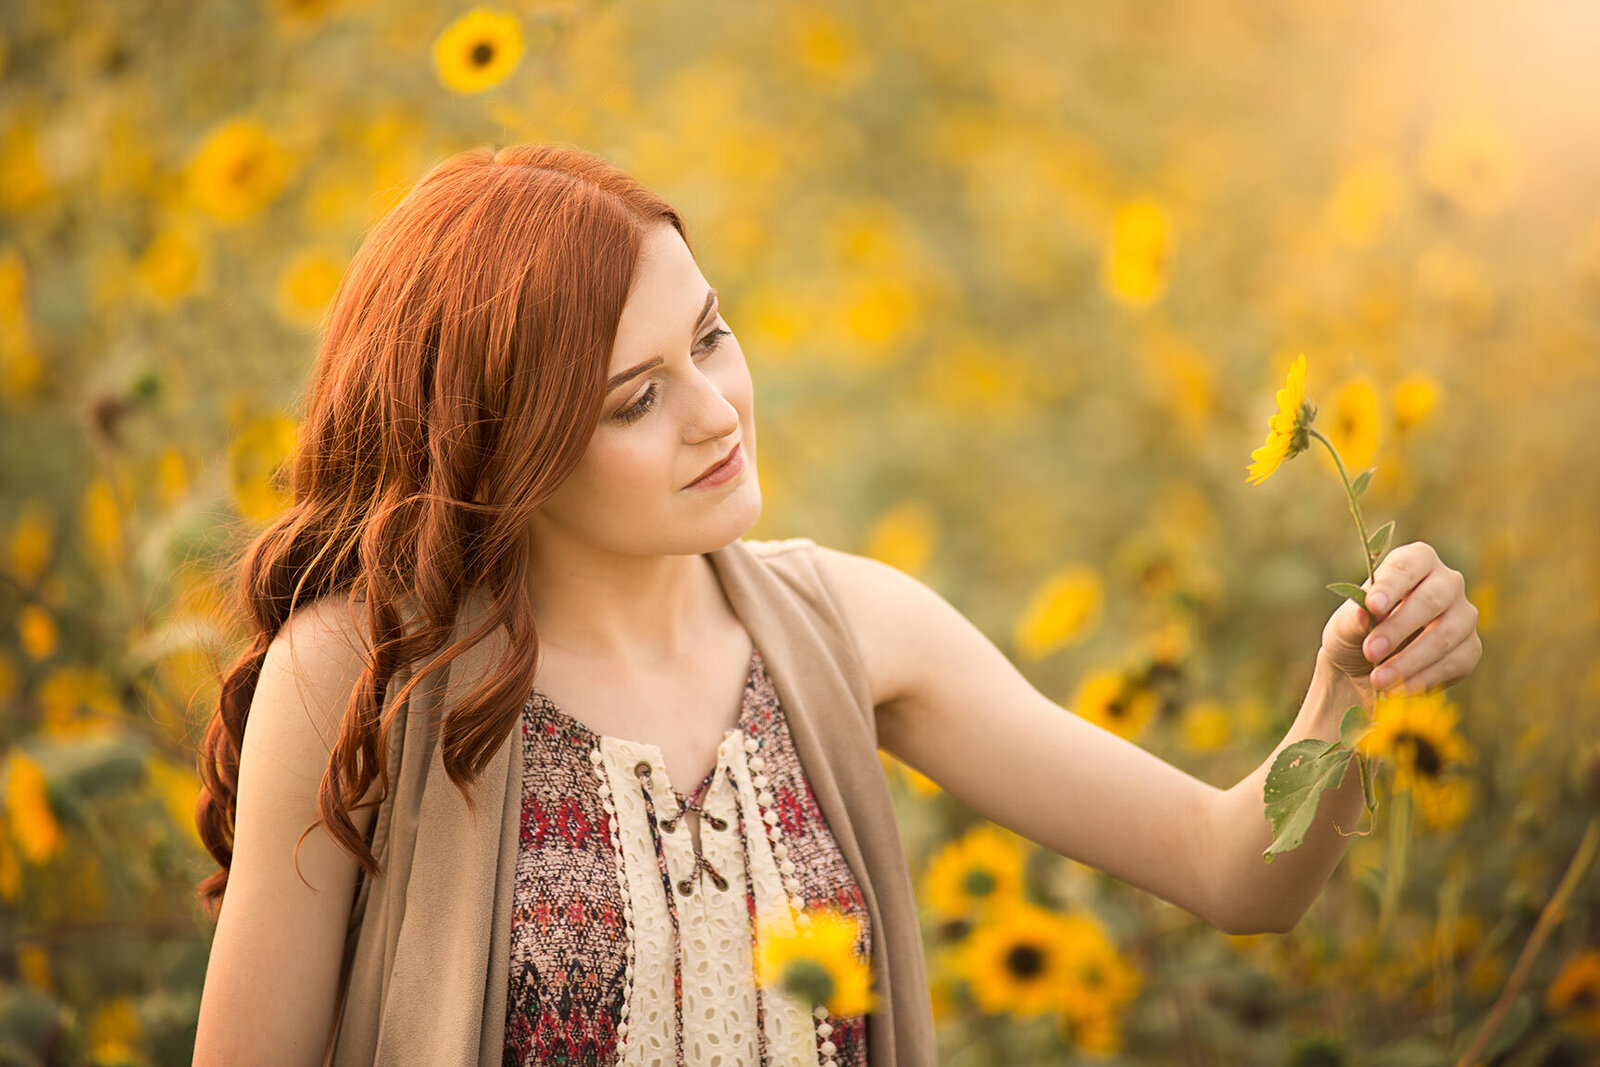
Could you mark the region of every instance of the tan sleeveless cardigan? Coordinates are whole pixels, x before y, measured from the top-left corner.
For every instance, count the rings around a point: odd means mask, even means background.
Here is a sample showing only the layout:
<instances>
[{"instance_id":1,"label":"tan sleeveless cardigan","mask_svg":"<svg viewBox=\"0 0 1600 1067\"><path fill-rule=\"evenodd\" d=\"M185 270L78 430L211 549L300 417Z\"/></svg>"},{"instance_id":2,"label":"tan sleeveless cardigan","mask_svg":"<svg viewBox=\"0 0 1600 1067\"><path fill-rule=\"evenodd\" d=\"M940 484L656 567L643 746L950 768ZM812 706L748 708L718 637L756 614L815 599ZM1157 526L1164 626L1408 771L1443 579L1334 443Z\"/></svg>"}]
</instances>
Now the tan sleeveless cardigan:
<instances>
[{"instance_id":1,"label":"tan sleeveless cardigan","mask_svg":"<svg viewBox=\"0 0 1600 1067\"><path fill-rule=\"evenodd\" d=\"M507 652L505 631L498 629L448 666L423 679L400 710L389 740L391 791L372 821L371 843L383 873L361 881L352 910L341 981L343 996L326 1062L333 1067L380 1064L437 1067L497 1067L501 1064L510 953L510 913L521 809L521 729L514 729L474 786L476 819L445 772L433 729L449 699L482 680ZM764 657L816 800L861 887L872 926L872 964L879 1005L867 1021L868 1060L879 1067L935 1065L936 1048L923 951L909 871L877 749L875 720L863 658L819 567L815 543L805 537L778 541L736 541L708 555L730 603ZM483 602L473 596L458 618L458 633L470 631ZM398 675L388 690L395 693L406 678Z\"/></svg>"}]
</instances>

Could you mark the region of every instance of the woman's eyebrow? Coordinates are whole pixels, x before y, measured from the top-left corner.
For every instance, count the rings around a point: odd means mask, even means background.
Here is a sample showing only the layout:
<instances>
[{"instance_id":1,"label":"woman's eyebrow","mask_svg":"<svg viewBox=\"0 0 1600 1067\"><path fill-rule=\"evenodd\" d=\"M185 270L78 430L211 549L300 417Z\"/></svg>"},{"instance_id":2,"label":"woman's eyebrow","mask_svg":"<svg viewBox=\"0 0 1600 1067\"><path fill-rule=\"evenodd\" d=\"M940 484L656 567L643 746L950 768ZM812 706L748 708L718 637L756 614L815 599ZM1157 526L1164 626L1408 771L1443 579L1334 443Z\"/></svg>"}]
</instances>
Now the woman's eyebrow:
<instances>
[{"instance_id":1,"label":"woman's eyebrow","mask_svg":"<svg viewBox=\"0 0 1600 1067\"><path fill-rule=\"evenodd\" d=\"M607 393L637 376L664 363L663 357L657 355L629 369L612 376L608 382ZM718 293L718 289L712 288L708 292L701 310L691 332L698 331L714 304Z\"/></svg>"}]
</instances>

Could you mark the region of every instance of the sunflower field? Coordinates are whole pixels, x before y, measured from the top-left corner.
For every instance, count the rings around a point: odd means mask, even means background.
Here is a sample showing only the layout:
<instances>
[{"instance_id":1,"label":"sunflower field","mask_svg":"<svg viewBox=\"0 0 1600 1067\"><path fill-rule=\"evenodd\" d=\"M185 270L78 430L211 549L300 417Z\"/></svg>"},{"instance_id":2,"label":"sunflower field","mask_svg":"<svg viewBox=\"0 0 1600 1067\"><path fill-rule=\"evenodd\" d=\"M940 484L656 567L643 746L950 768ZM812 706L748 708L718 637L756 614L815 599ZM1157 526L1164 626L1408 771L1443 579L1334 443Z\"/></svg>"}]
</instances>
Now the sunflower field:
<instances>
[{"instance_id":1,"label":"sunflower field","mask_svg":"<svg viewBox=\"0 0 1600 1067\"><path fill-rule=\"evenodd\" d=\"M1600 436L1584 432L1600 409L1600 11L1581 0L1058 4L510 0L486 7L407 0L21 0L0 10L0 1064L187 1065L212 936L193 889L215 867L195 832L196 747L241 640L216 580L241 546L288 503L281 474L325 309L362 234L437 160L475 145L566 142L613 160L676 205L755 378L763 512L751 538L804 536L914 573L959 608L1053 701L1222 789L1254 770L1295 720L1338 582L1363 570L1332 459L1320 448L1256 485L1245 476L1291 362L1302 356L1317 423L1352 471L1372 471L1363 505L1464 573L1486 651L1461 685L1398 705L1361 743L1382 759L1376 815L1292 933L1231 936L1171 904L992 824L884 752L919 902L943 1064L1561 1065L1600 1062L1600 654Z\"/></svg>"}]
</instances>

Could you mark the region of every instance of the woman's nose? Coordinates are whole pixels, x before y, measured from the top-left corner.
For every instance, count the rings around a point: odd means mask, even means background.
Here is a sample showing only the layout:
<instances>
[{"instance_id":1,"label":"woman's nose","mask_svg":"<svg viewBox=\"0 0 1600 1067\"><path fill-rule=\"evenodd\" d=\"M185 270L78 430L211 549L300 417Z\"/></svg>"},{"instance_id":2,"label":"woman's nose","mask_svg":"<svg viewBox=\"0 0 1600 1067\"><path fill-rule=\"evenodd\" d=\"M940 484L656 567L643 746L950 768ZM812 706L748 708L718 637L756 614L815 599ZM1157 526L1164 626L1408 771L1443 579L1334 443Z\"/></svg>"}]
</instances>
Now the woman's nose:
<instances>
[{"instance_id":1,"label":"woman's nose","mask_svg":"<svg viewBox=\"0 0 1600 1067\"><path fill-rule=\"evenodd\" d=\"M740 423L738 411L714 376L699 374L695 396L695 405L691 431L694 439L725 437L735 431Z\"/></svg>"}]
</instances>

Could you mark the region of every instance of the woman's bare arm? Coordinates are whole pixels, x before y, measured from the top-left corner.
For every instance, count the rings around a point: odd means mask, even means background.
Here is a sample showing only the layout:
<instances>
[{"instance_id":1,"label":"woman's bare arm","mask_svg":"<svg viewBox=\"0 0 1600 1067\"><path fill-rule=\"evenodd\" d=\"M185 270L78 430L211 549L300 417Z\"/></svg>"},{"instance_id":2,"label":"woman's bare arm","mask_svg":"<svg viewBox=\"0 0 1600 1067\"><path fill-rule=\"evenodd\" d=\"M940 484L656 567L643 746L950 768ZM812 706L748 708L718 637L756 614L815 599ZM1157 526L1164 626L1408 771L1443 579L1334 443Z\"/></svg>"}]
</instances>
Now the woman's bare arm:
<instances>
[{"instance_id":1,"label":"woman's bare arm","mask_svg":"<svg viewBox=\"0 0 1600 1067\"><path fill-rule=\"evenodd\" d=\"M1240 879L1226 867L1243 853L1231 839L1220 841L1215 823L1220 811L1239 819L1243 802L1224 801L1253 787L1257 811L1261 792L1252 779L1227 792L1200 780L1133 743L1069 711L1040 693L981 631L928 586L890 566L868 558L821 547L822 563L868 661L882 747L988 818L1060 854L1102 870L1174 904L1231 934L1284 929L1299 918L1240 906ZM1286 856L1274 863L1280 877L1287 871Z\"/></svg>"},{"instance_id":2,"label":"woman's bare arm","mask_svg":"<svg viewBox=\"0 0 1600 1067\"><path fill-rule=\"evenodd\" d=\"M296 872L294 854L297 838L316 817L316 796L346 703L363 668L362 650L351 627L347 603L330 598L296 611L267 651L247 722L240 764L234 852L226 894L213 939L201 1003L193 1062L198 1067L250 1067L254 1065L322 1065L330 1038L340 969L358 867L354 858L333 843L320 826L304 838ZM350 812L357 831L366 834L376 809L364 808Z\"/></svg>"}]
</instances>

